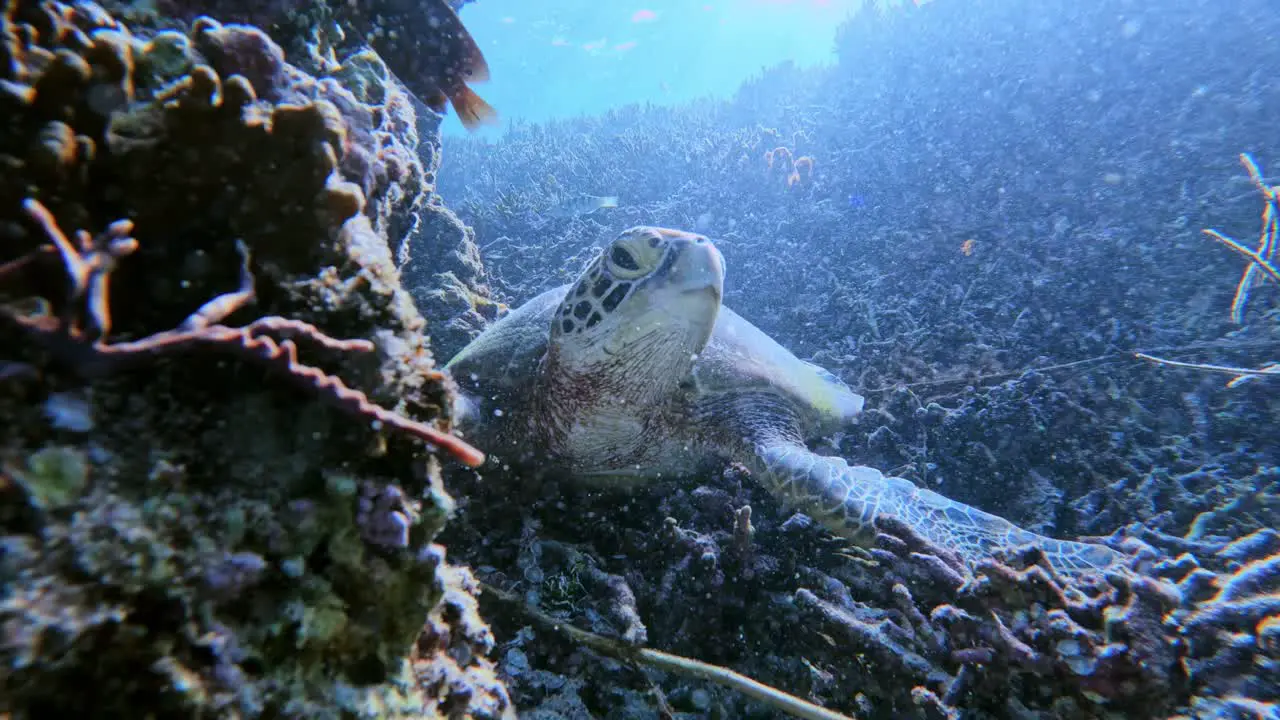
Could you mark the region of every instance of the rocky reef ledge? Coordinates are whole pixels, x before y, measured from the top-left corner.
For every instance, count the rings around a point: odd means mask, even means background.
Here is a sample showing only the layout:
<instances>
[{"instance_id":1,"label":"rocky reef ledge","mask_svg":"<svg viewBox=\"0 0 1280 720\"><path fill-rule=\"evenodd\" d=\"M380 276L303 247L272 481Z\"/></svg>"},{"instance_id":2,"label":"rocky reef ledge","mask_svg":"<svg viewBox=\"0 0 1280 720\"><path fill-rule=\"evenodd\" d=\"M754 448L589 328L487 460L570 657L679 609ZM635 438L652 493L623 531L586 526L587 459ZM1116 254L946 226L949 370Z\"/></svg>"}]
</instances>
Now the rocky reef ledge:
<instances>
[{"instance_id":1,"label":"rocky reef ledge","mask_svg":"<svg viewBox=\"0 0 1280 720\"><path fill-rule=\"evenodd\" d=\"M0 572L0 713L8 717L511 717L511 704L486 655L494 639L476 613L476 581L433 542L453 504L440 480L441 461L477 462L477 452L448 433L448 383L434 367L423 318L400 282L400 243L411 228L459 225L430 196L439 137L420 137L414 107L372 51L336 54L308 66L255 26L110 12L93 3L8 0L0 21Z\"/></svg>"}]
</instances>

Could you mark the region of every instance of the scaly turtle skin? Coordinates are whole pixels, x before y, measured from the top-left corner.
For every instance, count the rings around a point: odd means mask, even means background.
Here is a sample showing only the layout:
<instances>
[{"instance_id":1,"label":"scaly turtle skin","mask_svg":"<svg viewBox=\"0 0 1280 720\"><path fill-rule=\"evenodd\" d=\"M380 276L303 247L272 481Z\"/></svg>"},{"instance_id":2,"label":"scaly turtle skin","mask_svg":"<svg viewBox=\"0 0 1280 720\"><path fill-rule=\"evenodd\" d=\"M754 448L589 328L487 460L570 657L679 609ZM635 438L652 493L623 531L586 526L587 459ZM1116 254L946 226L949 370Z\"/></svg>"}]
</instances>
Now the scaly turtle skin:
<instances>
[{"instance_id":1,"label":"scaly turtle skin","mask_svg":"<svg viewBox=\"0 0 1280 720\"><path fill-rule=\"evenodd\" d=\"M1039 544L1056 570L1071 573L1115 565L1121 556L1105 546L1044 538L1000 518L871 468L810 452L804 440L825 435L851 422L862 409L863 399L825 370L801 360L721 303L724 271L721 253L703 236L663 228L639 227L624 231L574 284L546 291L493 324L446 365L461 389L455 415L468 440L489 452L490 465L522 465L610 485L692 474L709 462L738 461L778 497L821 522L830 531L864 545L874 539L876 518L888 515L972 563L997 551L1025 544Z\"/></svg>"}]
</instances>

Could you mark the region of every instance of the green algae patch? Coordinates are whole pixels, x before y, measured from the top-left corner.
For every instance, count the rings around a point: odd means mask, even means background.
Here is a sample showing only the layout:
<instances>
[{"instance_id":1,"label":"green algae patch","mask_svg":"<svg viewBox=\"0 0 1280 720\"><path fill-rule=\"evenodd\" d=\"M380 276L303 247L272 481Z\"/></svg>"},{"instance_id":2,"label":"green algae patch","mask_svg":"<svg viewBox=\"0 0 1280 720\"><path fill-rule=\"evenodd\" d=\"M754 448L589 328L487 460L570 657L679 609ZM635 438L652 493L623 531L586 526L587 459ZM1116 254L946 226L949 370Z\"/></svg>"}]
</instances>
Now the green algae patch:
<instances>
[{"instance_id":1,"label":"green algae patch","mask_svg":"<svg viewBox=\"0 0 1280 720\"><path fill-rule=\"evenodd\" d=\"M53 509L68 505L81 496L88 484L89 466L85 453L70 447L47 447L30 455L27 462L27 472L20 477L33 502L42 509Z\"/></svg>"}]
</instances>

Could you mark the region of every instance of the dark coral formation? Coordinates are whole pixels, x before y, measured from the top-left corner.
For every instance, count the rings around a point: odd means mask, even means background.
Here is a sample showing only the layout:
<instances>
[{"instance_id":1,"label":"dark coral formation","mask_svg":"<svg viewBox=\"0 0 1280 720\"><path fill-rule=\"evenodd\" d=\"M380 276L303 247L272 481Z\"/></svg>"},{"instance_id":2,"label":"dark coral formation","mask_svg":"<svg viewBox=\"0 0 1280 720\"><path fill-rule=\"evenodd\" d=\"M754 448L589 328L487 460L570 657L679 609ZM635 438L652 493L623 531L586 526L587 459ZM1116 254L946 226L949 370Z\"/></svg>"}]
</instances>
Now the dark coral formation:
<instances>
[{"instance_id":1,"label":"dark coral formation","mask_svg":"<svg viewBox=\"0 0 1280 720\"><path fill-rule=\"evenodd\" d=\"M628 498L621 517L617 495L570 491L555 483L533 489L519 499L529 509L524 520L512 517L484 485L471 486L464 516L509 541L475 554L481 543L463 523L449 529L472 554L497 567L485 571L486 580L520 592L525 600L594 632L625 638L639 630L662 648L748 671L762 679L866 717L957 717L960 711L982 717L1065 717L1203 717L1267 707L1261 698L1274 698L1275 531L1262 530L1231 544L1198 547L1203 562L1175 543L1136 526L1112 539L1135 554L1135 569L1071 583L1054 575L1035 553L983 563L971 572L947 551L892 525L867 554L830 544L798 515L778 524L776 507L732 474L687 492L671 482ZM654 712L647 681L620 664L589 659L559 638L530 628L525 618L499 616L508 632L502 666L519 692L518 701L548 717L580 717L625 707L642 717ZM668 700L679 710L749 714L739 697L677 678L662 684ZM764 509L746 553L732 520L746 501ZM658 517L671 512L654 542L650 523L615 523L605 518Z\"/></svg>"},{"instance_id":2,"label":"dark coral formation","mask_svg":"<svg viewBox=\"0 0 1280 720\"><path fill-rule=\"evenodd\" d=\"M467 568L440 564L440 571L445 583L445 594L429 615L425 626L415 645L413 667L417 682L428 698L441 698L439 710L445 717L513 717L512 708L504 687L497 683L494 663L486 657L493 650L495 642L492 632L480 615L476 597L480 591L478 583ZM443 549L435 545L431 550L443 558Z\"/></svg>"},{"instance_id":3,"label":"dark coral formation","mask_svg":"<svg viewBox=\"0 0 1280 720\"><path fill-rule=\"evenodd\" d=\"M347 717L504 716L512 707L484 656L487 630L474 612L475 585L432 544L452 506L432 452L466 450L447 437L448 391L423 334L425 322L400 284L389 238L424 208L429 189L420 161L413 108L393 83L378 84L376 56L318 77L303 73L262 30L201 19L188 30L133 30L93 4L12 0L0 26L0 319L0 514L4 549L0 572L0 660L5 666L0 712L20 717L195 716Z\"/></svg>"},{"instance_id":4,"label":"dark coral formation","mask_svg":"<svg viewBox=\"0 0 1280 720\"><path fill-rule=\"evenodd\" d=\"M472 233L432 192L405 195L403 189L433 184L441 162L438 144L418 140L436 134L441 118L400 88L392 77L413 79L421 66L439 58L431 48L407 46L414 38L437 35L428 28L419 27L429 19L414 3L395 0L368 2L332 2L328 0L292 0L264 3L235 0L205 0L201 2L157 3L159 14L139 11L130 1L107 4L135 14L150 27L189 28L204 14L228 21L270 27L294 65L312 73L332 75L360 102L353 106L345 97L330 97L348 121L347 132L354 137L342 159L344 174L356 177L369 202L375 229L392 239L396 264L413 282L408 284L420 312L434 320L431 333L435 354L447 359L506 307L494 297ZM258 34L231 27L216 31L217 42L204 44L201 51L233 63L234 71L250 77L280 73L284 56L273 44L265 62L262 53L248 54L254 68L235 58L252 47ZM392 195L380 202L382 192Z\"/></svg>"},{"instance_id":5,"label":"dark coral formation","mask_svg":"<svg viewBox=\"0 0 1280 720\"><path fill-rule=\"evenodd\" d=\"M528 551L551 541L570 547L600 572L625 580L651 646L723 665L862 717L1267 717L1276 713L1273 529L1280 525L1280 459L1274 437L1277 396L1262 380L1224 389L1226 380L1134 361L1134 349L1254 368L1274 361L1276 287L1256 287L1242 328L1229 321L1240 260L1201 237L1202 227L1249 239L1257 229L1257 193L1235 159L1247 150L1267 169L1280 91L1262 70L1279 64L1277 17L1262 0L1225 5L1189 0L1105 8L1056 0L1025 7L975 0L858 15L842 30L836 69L772 69L724 103L620 109L606 116L515 128L499 144L452 140L440 188L475 233L494 298L513 305L571 278L587 257L623 227L646 223L700 230L716 240L727 260L726 303L803 357L829 368L869 396L863 423L822 444L834 453L888 470L1046 533L1103 536L1139 552L1140 576L1116 575L1079 587L1043 574L1032 558L1008 558L965 576L941 550L886 536L869 556L834 546L735 472L622 493L576 488L552 478L495 489L493 477L467 484L464 522L449 527L469 564L494 568L482 576L590 629L619 636L627 630L605 588L588 591L579 563ZM514 617L500 617L500 652L521 708L569 718L610 710L657 716L648 679L611 662L596 662ZM757 707L682 678L658 682L676 711L748 718ZM573 218L547 212L559 197L619 194L620 207ZM520 517L491 509L503 501L521 508ZM753 532L741 531L744 506Z\"/></svg>"},{"instance_id":6,"label":"dark coral formation","mask_svg":"<svg viewBox=\"0 0 1280 720\"><path fill-rule=\"evenodd\" d=\"M1188 714L1192 717L1270 717L1280 708L1280 650L1276 643L1277 626L1280 622L1280 533L1268 527L1227 543L1207 543L1196 548L1196 554L1187 551L1180 539L1145 533L1155 546L1162 546L1173 557L1154 567L1154 574L1176 583L1183 604L1166 618L1166 625L1175 629L1185 643L1183 664L1191 686L1204 689L1195 696Z\"/></svg>"},{"instance_id":7,"label":"dark coral formation","mask_svg":"<svg viewBox=\"0 0 1280 720\"><path fill-rule=\"evenodd\" d=\"M150 21L191 21L202 15L269 28L291 54L323 63L336 61L356 48L371 47L405 86L424 100L440 92L435 80L442 74L441 62L457 45L458 39L441 29L441 12L449 12L439 7L439 0L424 3L419 0L202 0L193 1L158 0L155 5L161 17L150 17ZM449 0L448 4L456 11L469 0ZM133 9L130 0L113 0L124 10Z\"/></svg>"}]
</instances>

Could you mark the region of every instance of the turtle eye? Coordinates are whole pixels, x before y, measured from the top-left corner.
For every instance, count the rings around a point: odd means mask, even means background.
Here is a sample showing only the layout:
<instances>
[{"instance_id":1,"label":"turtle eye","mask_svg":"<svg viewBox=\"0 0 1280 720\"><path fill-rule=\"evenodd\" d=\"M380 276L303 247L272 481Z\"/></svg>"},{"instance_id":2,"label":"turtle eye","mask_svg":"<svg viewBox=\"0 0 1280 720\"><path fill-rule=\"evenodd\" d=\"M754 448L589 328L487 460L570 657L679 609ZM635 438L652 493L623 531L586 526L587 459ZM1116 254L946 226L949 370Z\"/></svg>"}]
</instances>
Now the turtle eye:
<instances>
[{"instance_id":1,"label":"turtle eye","mask_svg":"<svg viewBox=\"0 0 1280 720\"><path fill-rule=\"evenodd\" d=\"M625 270L635 272L641 269L631 252L619 245L613 248L610 255L610 259L613 264L618 267Z\"/></svg>"}]
</instances>

